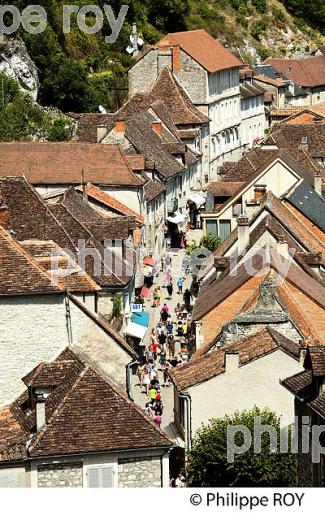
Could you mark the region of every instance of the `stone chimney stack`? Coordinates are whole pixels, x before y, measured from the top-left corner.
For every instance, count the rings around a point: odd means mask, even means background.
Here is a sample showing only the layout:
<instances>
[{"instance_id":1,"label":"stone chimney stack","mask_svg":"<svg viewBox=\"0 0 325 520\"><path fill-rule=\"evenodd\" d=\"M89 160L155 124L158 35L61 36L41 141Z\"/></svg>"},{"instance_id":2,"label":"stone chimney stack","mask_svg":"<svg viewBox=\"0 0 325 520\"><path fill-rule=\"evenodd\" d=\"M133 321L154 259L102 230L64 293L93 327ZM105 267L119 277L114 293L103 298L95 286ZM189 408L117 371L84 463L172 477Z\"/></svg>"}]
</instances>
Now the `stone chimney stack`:
<instances>
[{"instance_id":1,"label":"stone chimney stack","mask_svg":"<svg viewBox=\"0 0 325 520\"><path fill-rule=\"evenodd\" d=\"M237 218L238 240L238 253L240 253L244 250L245 250L248 245L249 241L249 220L247 216L246 215L242 215Z\"/></svg>"},{"instance_id":2,"label":"stone chimney stack","mask_svg":"<svg viewBox=\"0 0 325 520\"><path fill-rule=\"evenodd\" d=\"M303 366L307 351L307 343L305 340L302 339L300 340L299 341L300 360L300 362Z\"/></svg>"},{"instance_id":3,"label":"stone chimney stack","mask_svg":"<svg viewBox=\"0 0 325 520\"><path fill-rule=\"evenodd\" d=\"M177 71L181 70L182 66L181 65L181 55L180 46L173 46L172 49L172 68L173 72L177 72Z\"/></svg>"},{"instance_id":4,"label":"stone chimney stack","mask_svg":"<svg viewBox=\"0 0 325 520\"><path fill-rule=\"evenodd\" d=\"M314 188L317 193L322 196L322 176L318 174L314 176Z\"/></svg>"},{"instance_id":5,"label":"stone chimney stack","mask_svg":"<svg viewBox=\"0 0 325 520\"><path fill-rule=\"evenodd\" d=\"M239 366L239 353L237 352L231 351L227 351L225 354L225 366L226 372L232 372L237 370Z\"/></svg>"},{"instance_id":6,"label":"stone chimney stack","mask_svg":"<svg viewBox=\"0 0 325 520\"><path fill-rule=\"evenodd\" d=\"M106 125L98 125L97 128L97 141L99 144L105 135L107 131L107 129Z\"/></svg>"},{"instance_id":7,"label":"stone chimney stack","mask_svg":"<svg viewBox=\"0 0 325 520\"><path fill-rule=\"evenodd\" d=\"M8 208L5 204L1 202L1 197L0 200L0 226L4 227L2 228L8 229L10 226L10 220Z\"/></svg>"},{"instance_id":8,"label":"stone chimney stack","mask_svg":"<svg viewBox=\"0 0 325 520\"><path fill-rule=\"evenodd\" d=\"M37 391L36 389L35 394L36 406L36 429L38 433L43 427L46 423L45 399L44 395L42 391Z\"/></svg>"}]
</instances>

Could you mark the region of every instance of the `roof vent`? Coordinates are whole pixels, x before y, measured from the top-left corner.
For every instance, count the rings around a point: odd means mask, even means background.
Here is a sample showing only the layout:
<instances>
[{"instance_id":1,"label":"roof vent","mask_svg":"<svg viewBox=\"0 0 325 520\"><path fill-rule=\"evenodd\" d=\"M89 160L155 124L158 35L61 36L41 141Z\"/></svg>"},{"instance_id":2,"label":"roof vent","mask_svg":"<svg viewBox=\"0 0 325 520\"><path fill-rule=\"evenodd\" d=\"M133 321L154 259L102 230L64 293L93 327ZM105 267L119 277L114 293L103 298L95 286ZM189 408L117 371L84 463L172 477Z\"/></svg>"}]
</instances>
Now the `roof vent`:
<instances>
[{"instance_id":1,"label":"roof vent","mask_svg":"<svg viewBox=\"0 0 325 520\"><path fill-rule=\"evenodd\" d=\"M307 136L303 136L301 139L301 144L305 145L308 144L308 138Z\"/></svg>"}]
</instances>

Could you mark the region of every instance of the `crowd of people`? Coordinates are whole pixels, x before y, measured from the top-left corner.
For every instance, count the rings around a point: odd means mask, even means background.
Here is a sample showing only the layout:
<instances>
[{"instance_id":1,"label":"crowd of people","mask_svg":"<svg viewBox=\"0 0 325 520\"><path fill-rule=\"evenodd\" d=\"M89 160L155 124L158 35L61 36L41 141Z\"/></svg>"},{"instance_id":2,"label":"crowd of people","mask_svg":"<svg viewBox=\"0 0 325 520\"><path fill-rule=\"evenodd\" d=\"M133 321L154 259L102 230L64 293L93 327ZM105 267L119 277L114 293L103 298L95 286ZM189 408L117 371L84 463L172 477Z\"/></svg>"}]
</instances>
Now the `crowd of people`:
<instances>
[{"instance_id":1,"label":"crowd of people","mask_svg":"<svg viewBox=\"0 0 325 520\"><path fill-rule=\"evenodd\" d=\"M159 308L159 321L152 329L147 346L142 346L137 373L139 386L148 398L143 410L161 427L164 406L161 393L161 388L170 386L169 372L171 368L187 362L190 358L194 339L190 326L191 318L190 312L192 295L188 288L183 293L183 287L187 274L186 268L177 278L177 293L183 301L176 304L174 308L168 303L172 298L174 289L171 268L171 259L168 253L162 261L161 268L164 280L162 286L157 285L153 292L152 308ZM162 301L162 290L166 293ZM178 343L180 348L175 348Z\"/></svg>"}]
</instances>

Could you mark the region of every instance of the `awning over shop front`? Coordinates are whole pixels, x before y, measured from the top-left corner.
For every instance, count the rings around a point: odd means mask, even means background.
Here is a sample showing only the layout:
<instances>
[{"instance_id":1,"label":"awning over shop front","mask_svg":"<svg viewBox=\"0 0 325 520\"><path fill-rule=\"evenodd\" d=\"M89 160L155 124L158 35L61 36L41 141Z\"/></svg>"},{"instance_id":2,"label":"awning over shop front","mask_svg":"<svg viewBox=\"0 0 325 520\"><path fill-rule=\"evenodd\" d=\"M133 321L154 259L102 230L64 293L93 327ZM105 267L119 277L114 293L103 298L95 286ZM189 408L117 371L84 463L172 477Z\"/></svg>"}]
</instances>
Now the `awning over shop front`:
<instances>
[{"instance_id":1,"label":"awning over shop front","mask_svg":"<svg viewBox=\"0 0 325 520\"><path fill-rule=\"evenodd\" d=\"M133 322L144 327L148 328L149 322L149 313L142 311L136 311L138 312L133 312L132 315L131 319L132 321Z\"/></svg>"},{"instance_id":2,"label":"awning over shop front","mask_svg":"<svg viewBox=\"0 0 325 520\"><path fill-rule=\"evenodd\" d=\"M154 266L156 262L154 257L152 256L145 256L143 259L143 264L146 265L154 267L152 266Z\"/></svg>"},{"instance_id":3,"label":"awning over shop front","mask_svg":"<svg viewBox=\"0 0 325 520\"><path fill-rule=\"evenodd\" d=\"M137 338L143 341L144 338L147 332L148 328L138 324L132 321L130 321L125 330L124 333L126 335Z\"/></svg>"},{"instance_id":4,"label":"awning over shop front","mask_svg":"<svg viewBox=\"0 0 325 520\"><path fill-rule=\"evenodd\" d=\"M148 300L150 299L151 295L151 290L148 288L144 286L144 288L143 286L140 293L141 297L142 297Z\"/></svg>"},{"instance_id":5,"label":"awning over shop front","mask_svg":"<svg viewBox=\"0 0 325 520\"><path fill-rule=\"evenodd\" d=\"M176 212L175 211L174 216L167 217L167 220L172 223L176 224L180 224L184 222L186 217L186 216L178 212Z\"/></svg>"},{"instance_id":6,"label":"awning over shop front","mask_svg":"<svg viewBox=\"0 0 325 520\"><path fill-rule=\"evenodd\" d=\"M203 191L199 193L192 193L189 197L188 195L188 200L189 200L195 203L196 207L199 208L205 203L206 197Z\"/></svg>"}]
</instances>

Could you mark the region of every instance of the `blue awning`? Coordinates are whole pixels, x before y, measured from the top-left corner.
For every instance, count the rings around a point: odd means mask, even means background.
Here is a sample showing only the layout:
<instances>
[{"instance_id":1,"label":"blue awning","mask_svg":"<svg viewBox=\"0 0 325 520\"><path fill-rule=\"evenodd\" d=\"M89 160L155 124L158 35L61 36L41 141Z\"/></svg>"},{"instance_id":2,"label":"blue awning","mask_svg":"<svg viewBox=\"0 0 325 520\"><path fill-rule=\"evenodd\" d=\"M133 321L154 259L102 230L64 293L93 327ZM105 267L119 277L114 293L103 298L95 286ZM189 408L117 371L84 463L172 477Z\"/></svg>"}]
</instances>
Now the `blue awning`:
<instances>
[{"instance_id":1,"label":"blue awning","mask_svg":"<svg viewBox=\"0 0 325 520\"><path fill-rule=\"evenodd\" d=\"M133 312L132 314L131 321L135 323L144 327L148 328L149 324L149 313L147 312L141 311L143 312Z\"/></svg>"}]
</instances>

